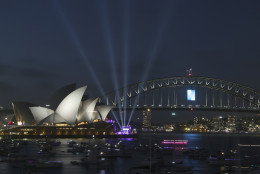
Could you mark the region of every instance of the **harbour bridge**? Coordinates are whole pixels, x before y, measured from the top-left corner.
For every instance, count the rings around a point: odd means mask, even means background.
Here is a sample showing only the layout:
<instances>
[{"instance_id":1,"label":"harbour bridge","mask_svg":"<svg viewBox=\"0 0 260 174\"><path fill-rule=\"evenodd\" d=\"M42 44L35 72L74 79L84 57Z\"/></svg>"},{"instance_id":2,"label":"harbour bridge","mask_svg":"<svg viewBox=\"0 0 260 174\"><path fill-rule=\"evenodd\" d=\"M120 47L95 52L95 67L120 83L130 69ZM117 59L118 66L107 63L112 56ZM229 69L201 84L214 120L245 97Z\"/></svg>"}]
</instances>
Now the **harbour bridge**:
<instances>
[{"instance_id":1,"label":"harbour bridge","mask_svg":"<svg viewBox=\"0 0 260 174\"><path fill-rule=\"evenodd\" d=\"M143 109L150 108L156 110L198 110L227 111L250 112L260 112L260 91L244 85L239 84L235 82L213 78L198 76L175 76L177 77L162 78L135 83L111 92L107 93L106 96L100 97L100 102L106 103L108 105L112 105L117 109ZM193 98L189 100L190 91Z\"/></svg>"}]
</instances>

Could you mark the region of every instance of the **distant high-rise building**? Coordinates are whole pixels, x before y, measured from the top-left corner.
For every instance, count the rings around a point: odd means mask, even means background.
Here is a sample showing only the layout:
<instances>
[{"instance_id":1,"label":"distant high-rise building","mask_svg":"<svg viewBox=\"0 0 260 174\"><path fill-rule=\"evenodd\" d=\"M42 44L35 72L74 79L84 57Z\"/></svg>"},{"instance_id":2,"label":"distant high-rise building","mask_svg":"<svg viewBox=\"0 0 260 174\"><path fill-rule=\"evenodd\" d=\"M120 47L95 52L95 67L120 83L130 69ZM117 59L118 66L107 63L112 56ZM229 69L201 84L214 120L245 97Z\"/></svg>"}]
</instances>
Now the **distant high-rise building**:
<instances>
[{"instance_id":1,"label":"distant high-rise building","mask_svg":"<svg viewBox=\"0 0 260 174\"><path fill-rule=\"evenodd\" d=\"M213 129L216 131L223 131L224 130L223 125L223 118L224 117L221 116L213 118L212 125L213 123Z\"/></svg>"},{"instance_id":2,"label":"distant high-rise building","mask_svg":"<svg viewBox=\"0 0 260 174\"><path fill-rule=\"evenodd\" d=\"M199 116L195 116L193 122L194 120L194 124L199 124L201 121L201 117Z\"/></svg>"},{"instance_id":3,"label":"distant high-rise building","mask_svg":"<svg viewBox=\"0 0 260 174\"><path fill-rule=\"evenodd\" d=\"M236 121L235 116L228 115L227 126L228 127L230 131L235 131L236 129Z\"/></svg>"},{"instance_id":4,"label":"distant high-rise building","mask_svg":"<svg viewBox=\"0 0 260 174\"><path fill-rule=\"evenodd\" d=\"M150 128L151 126L151 109L147 109L143 110L143 128Z\"/></svg>"}]
</instances>

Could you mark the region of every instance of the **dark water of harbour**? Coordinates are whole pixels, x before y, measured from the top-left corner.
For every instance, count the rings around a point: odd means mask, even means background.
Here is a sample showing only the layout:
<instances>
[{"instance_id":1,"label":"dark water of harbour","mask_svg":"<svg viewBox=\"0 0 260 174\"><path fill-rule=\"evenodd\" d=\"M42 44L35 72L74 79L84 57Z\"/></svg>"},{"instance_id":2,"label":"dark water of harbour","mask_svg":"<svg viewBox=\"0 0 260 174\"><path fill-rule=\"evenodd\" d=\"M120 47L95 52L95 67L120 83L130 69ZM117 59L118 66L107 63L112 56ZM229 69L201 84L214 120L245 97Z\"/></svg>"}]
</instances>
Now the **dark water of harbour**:
<instances>
[{"instance_id":1,"label":"dark water of harbour","mask_svg":"<svg viewBox=\"0 0 260 174\"><path fill-rule=\"evenodd\" d=\"M204 147L211 153L218 151L222 151L227 152L235 149L242 153L250 155L251 154L260 154L260 147L256 148L245 148L238 147L238 144L260 144L260 135L234 134L187 134L157 133L155 134L142 134L136 139L121 139L126 148L130 151L131 148L139 144L145 145L154 144L160 144L162 140L188 140L188 144L181 147L187 148ZM63 167L59 169L37 169L30 170L17 167L17 163L0 162L0 174L12 174L35 173L62 174L86 173L87 174L126 174L131 167L140 166L141 163L149 154L132 151L132 158L115 158L108 169L102 169L88 168L83 165L72 165L70 161L78 161L86 155L85 153L68 153L67 150L68 149L67 142L72 139L61 139L61 146L53 147L52 151L57 154L53 157L49 157L45 160L58 161L63 161ZM184 162L186 165L193 166L192 170L194 174L200 174L219 173L220 170L218 166L213 166L208 164L207 160L194 160L184 156ZM35 142L35 140L30 140L29 145L24 145L20 153L26 154L32 158L37 158L37 151L39 151L39 146ZM79 142L86 142L94 145L95 144L101 146L106 143L117 144L120 140L120 139L73 139L73 141ZM167 158L171 161L171 155Z\"/></svg>"}]
</instances>

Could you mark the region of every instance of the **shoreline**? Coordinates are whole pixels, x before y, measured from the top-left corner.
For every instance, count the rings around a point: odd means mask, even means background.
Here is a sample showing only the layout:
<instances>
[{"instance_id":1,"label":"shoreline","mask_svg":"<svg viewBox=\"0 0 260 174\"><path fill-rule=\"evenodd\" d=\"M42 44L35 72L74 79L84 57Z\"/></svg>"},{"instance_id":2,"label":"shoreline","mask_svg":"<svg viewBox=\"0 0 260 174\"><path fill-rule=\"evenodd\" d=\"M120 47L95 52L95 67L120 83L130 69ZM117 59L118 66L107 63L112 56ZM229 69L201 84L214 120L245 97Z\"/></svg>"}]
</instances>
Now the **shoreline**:
<instances>
[{"instance_id":1,"label":"shoreline","mask_svg":"<svg viewBox=\"0 0 260 174\"><path fill-rule=\"evenodd\" d=\"M60 139L71 138L80 138L95 139L99 139L106 138L110 139L121 138L138 138L138 134L134 134L130 135L94 135L94 138L93 135L48 135L50 136L46 135L6 135L0 136L2 140L3 139L39 139L56 138Z\"/></svg>"},{"instance_id":2,"label":"shoreline","mask_svg":"<svg viewBox=\"0 0 260 174\"><path fill-rule=\"evenodd\" d=\"M142 132L142 133L126 135L84 135L42 135L2 135L1 134L0 139L39 139L56 138L60 139L71 138L78 138L97 139L101 139L105 138L109 139L126 138L138 138L139 136L143 136L152 134L156 135L165 134L189 134L208 135L222 135L231 136L235 135L250 136L260 136L260 133L194 133L176 132Z\"/></svg>"}]
</instances>

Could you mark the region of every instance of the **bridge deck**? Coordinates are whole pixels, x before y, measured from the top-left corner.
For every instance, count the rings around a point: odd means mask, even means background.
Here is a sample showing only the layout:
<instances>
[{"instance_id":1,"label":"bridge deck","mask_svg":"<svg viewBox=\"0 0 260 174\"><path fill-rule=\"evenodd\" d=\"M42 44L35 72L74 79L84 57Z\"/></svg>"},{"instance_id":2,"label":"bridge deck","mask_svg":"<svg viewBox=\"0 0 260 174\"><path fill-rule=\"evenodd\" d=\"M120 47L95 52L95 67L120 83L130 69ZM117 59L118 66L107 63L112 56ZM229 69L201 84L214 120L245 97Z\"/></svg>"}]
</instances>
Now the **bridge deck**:
<instances>
[{"instance_id":1,"label":"bridge deck","mask_svg":"<svg viewBox=\"0 0 260 174\"><path fill-rule=\"evenodd\" d=\"M260 109L250 109L234 108L208 108L196 108L180 107L176 108L172 107L136 107L135 110L141 110L148 109L148 108L152 110L164 110L181 111L211 111L228 112L237 112L254 113L259 113L260 115ZM131 110L134 108L126 108L126 110ZM113 108L113 110L119 110L119 108ZM122 109L123 111L123 108Z\"/></svg>"}]
</instances>

